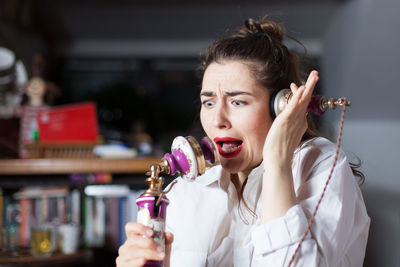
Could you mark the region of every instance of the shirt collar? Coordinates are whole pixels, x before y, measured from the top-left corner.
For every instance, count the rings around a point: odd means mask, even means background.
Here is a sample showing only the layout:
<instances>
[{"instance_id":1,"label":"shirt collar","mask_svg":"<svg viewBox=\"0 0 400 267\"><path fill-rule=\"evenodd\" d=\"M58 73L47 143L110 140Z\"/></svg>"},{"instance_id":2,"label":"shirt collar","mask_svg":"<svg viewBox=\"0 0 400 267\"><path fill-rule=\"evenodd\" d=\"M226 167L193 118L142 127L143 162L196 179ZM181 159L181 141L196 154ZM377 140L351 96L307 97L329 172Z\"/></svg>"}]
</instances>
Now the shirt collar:
<instances>
[{"instance_id":1,"label":"shirt collar","mask_svg":"<svg viewBox=\"0 0 400 267\"><path fill-rule=\"evenodd\" d=\"M206 170L206 172L202 175L197 177L195 180L196 183L204 185L209 185L215 182L219 182L219 181L221 178L223 169L221 165L216 165Z\"/></svg>"},{"instance_id":2,"label":"shirt collar","mask_svg":"<svg viewBox=\"0 0 400 267\"><path fill-rule=\"evenodd\" d=\"M196 178L195 182L202 185L209 186L215 183L217 183L219 187L227 191L230 181L230 177L228 172L223 169L221 165L217 165L215 166L210 168L202 175Z\"/></svg>"},{"instance_id":3,"label":"shirt collar","mask_svg":"<svg viewBox=\"0 0 400 267\"><path fill-rule=\"evenodd\" d=\"M250 180L253 176L258 177L264 173L264 169L263 162L262 162L250 172L248 176Z\"/></svg>"},{"instance_id":4,"label":"shirt collar","mask_svg":"<svg viewBox=\"0 0 400 267\"><path fill-rule=\"evenodd\" d=\"M218 182L219 186L226 189L230 181L229 178L229 173L224 170L221 165L217 165L209 169L202 175L196 178L195 182L199 184L206 185L210 185L215 182ZM251 179L251 177L259 177L264 172L263 163L262 163L255 167L249 174L249 179Z\"/></svg>"}]
</instances>

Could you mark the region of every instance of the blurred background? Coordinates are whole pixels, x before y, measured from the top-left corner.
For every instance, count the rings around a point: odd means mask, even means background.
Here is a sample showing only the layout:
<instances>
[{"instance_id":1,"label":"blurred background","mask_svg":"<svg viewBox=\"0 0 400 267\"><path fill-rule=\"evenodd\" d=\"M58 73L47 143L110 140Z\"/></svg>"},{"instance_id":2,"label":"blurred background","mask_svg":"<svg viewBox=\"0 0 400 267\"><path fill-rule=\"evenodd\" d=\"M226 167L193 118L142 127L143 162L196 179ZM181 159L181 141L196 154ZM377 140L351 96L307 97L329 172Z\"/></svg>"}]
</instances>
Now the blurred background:
<instances>
[{"instance_id":1,"label":"blurred background","mask_svg":"<svg viewBox=\"0 0 400 267\"><path fill-rule=\"evenodd\" d=\"M320 71L319 93L332 97L346 96L352 103L346 114L342 147L353 162L361 161L366 180L361 187L372 223L364 266L400 266L400 162L398 158L400 129L400 108L397 99L400 95L396 85L400 74L400 20L398 16L399 0L251 0L245 1L211 0L171 0L167 1L151 0L146 1L132 0L88 0L84 1L70 0L0 0L0 46L10 49L25 65L28 78L37 73L48 82L47 104L55 106L65 104L92 101L96 102L100 133L104 139L129 143L130 137L138 132L145 133L152 138L155 154L166 151L175 135L204 135L198 120L200 80L197 70L201 56L208 44L227 30L239 26L247 18L260 18L267 14L284 24L290 34L304 44L307 50L292 42L286 43L290 48L299 52L305 63L304 70L316 69ZM16 156L18 148L9 144L18 142L18 121L12 117L4 119L0 128L1 157ZM319 121L322 133L335 142L338 131L340 110L329 112Z\"/></svg>"}]
</instances>

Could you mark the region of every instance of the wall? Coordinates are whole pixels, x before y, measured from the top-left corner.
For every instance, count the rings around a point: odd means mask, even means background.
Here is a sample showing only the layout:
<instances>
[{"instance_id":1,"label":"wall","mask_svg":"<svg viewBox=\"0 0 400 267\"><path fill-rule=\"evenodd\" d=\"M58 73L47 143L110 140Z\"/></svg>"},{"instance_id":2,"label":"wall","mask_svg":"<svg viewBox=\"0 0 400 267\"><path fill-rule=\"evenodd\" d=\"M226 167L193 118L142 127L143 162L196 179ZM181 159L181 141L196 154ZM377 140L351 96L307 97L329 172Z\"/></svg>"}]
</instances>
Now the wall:
<instances>
[{"instance_id":1,"label":"wall","mask_svg":"<svg viewBox=\"0 0 400 267\"><path fill-rule=\"evenodd\" d=\"M105 56L109 57L162 56L196 56L208 46L211 40L224 33L227 28L237 28L247 17L258 18L268 14L285 23L291 34L300 39L306 44L310 52L315 54L320 52L318 44L319 37L328 23L338 4L334 3L316 3L270 4L266 3L260 4L245 3L240 5L234 3L218 4L193 4L179 5L175 4L163 5L140 5L136 6L128 3L118 5L110 2L95 5L83 2L57 1L56 5L50 0L48 8L53 14L57 14L58 21L73 40L68 48L67 55L77 57L81 56L90 57Z\"/></svg>"},{"instance_id":2,"label":"wall","mask_svg":"<svg viewBox=\"0 0 400 267\"><path fill-rule=\"evenodd\" d=\"M400 21L398 14L400 7L400 1L394 0L357 0L346 2L338 9L324 39L324 54L322 62L324 89L327 96L347 96L353 103L346 116L344 130L343 147L349 154L354 153L363 161L362 170L366 176L366 181L362 188L368 211L372 221L366 257L365 266L400 266L400 255L398 251L400 247L400 163L398 158L400 129L400 107L397 100L400 95L398 84L400 69L400 37L399 33ZM340 111L330 112L324 119L325 130L336 136Z\"/></svg>"},{"instance_id":3,"label":"wall","mask_svg":"<svg viewBox=\"0 0 400 267\"><path fill-rule=\"evenodd\" d=\"M20 59L24 62L27 67L30 67L30 62L32 55L38 52L42 52L44 48L44 44L42 40L39 39L39 37L33 34L28 34L20 31L11 26L4 22L1 16L1 11L0 13L0 46L3 46L14 51Z\"/></svg>"}]
</instances>

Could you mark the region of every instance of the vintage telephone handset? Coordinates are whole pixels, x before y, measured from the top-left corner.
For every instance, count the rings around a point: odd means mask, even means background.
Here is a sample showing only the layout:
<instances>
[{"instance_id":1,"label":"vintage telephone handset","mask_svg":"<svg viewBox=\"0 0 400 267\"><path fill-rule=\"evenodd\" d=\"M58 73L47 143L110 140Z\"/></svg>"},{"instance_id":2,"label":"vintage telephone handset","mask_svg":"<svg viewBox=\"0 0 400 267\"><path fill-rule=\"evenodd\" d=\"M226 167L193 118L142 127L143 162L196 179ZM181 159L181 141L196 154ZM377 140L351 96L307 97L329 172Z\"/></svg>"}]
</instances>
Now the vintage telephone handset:
<instances>
[{"instance_id":1,"label":"vintage telephone handset","mask_svg":"<svg viewBox=\"0 0 400 267\"><path fill-rule=\"evenodd\" d=\"M311 99L308 105L307 112L311 112L317 115L322 115L329 108L334 109L338 106L349 106L351 105L350 101L346 100L346 98L341 98L337 99L333 98L327 99L326 97L319 95L314 95ZM292 95L291 89L283 89L276 92L271 96L270 101L270 109L272 117L274 118L280 114L284 109L288 103Z\"/></svg>"},{"instance_id":2,"label":"vintage telephone handset","mask_svg":"<svg viewBox=\"0 0 400 267\"><path fill-rule=\"evenodd\" d=\"M195 180L197 176L203 174L208 166L219 164L219 156L213 143L208 137L204 137L199 144L195 138L191 136L184 137L179 136L174 139L171 148L171 154L167 153L158 164L151 165L150 170L147 174L151 177L146 178L146 183L149 184L149 188L142 195L137 198L136 202L138 206L138 211L137 222L141 223L152 228L154 232L153 238L156 242L165 247L164 233L165 229L166 209L169 202L162 190L164 180L161 174L172 175L179 173L182 178L189 180ZM159 261L147 261L145 266L163 266L163 262Z\"/></svg>"},{"instance_id":3,"label":"vintage telephone handset","mask_svg":"<svg viewBox=\"0 0 400 267\"><path fill-rule=\"evenodd\" d=\"M204 137L199 145L196 139L190 136L185 137L179 136L174 139L171 148L171 153L166 153L159 163L151 165L150 171L146 174L150 176L145 180L149 187L136 201L138 208L138 213L137 222L148 226L152 228L154 232L153 239L161 245L165 246L164 233L165 229L166 209L169 202L162 189L164 179L159 175L172 175L179 173L182 178L193 181L199 175L204 174L206 167L219 164L219 155L213 143L208 137ZM324 194L334 169L339 151L341 137L346 106L350 106L350 102L344 98L335 99L333 98L327 99L323 96L317 95L312 97L308 106L307 112L311 112L317 115L322 115L329 108L335 109L338 106L342 106L343 110L341 120L340 130L337 142L337 147L335 159L324 189L316 206L313 214L309 221L309 224L290 261L288 267L292 264L298 251L314 220L314 218ZM270 103L271 114L273 118L280 114L288 103L292 95L291 90L284 89L272 95ZM159 261L147 261L145 266L163 266L163 262Z\"/></svg>"}]
</instances>

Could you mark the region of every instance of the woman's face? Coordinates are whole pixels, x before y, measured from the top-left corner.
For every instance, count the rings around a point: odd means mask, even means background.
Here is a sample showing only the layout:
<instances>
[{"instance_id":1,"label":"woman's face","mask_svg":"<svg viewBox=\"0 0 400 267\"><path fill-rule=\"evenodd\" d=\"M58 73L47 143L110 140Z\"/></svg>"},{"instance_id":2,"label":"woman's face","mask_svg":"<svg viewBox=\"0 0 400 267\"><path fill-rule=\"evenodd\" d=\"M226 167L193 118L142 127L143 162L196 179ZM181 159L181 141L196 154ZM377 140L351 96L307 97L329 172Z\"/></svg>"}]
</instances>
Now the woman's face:
<instances>
[{"instance_id":1,"label":"woman's face","mask_svg":"<svg viewBox=\"0 0 400 267\"><path fill-rule=\"evenodd\" d=\"M227 61L221 64L217 63L213 63L209 65L204 74L201 93L200 94L202 105L200 114L202 125L207 135L213 140L217 147L220 155L221 165L231 173L248 172L262 162L262 154L264 143L272 122L269 109L269 94L267 89L258 84L248 66L238 61Z\"/></svg>"}]
</instances>

